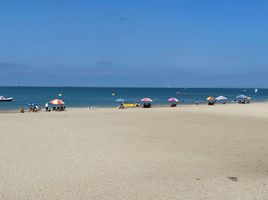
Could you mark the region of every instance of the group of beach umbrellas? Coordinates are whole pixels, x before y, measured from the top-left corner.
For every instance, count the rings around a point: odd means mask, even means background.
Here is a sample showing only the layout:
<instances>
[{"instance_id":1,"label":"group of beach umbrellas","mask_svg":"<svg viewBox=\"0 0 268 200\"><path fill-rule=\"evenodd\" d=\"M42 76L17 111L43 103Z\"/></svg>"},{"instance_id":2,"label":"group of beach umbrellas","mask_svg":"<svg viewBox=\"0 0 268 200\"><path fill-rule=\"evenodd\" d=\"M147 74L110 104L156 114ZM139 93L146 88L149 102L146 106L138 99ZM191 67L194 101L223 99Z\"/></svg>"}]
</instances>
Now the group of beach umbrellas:
<instances>
[{"instance_id":1,"label":"group of beach umbrellas","mask_svg":"<svg viewBox=\"0 0 268 200\"><path fill-rule=\"evenodd\" d=\"M216 101L214 100L220 101L224 101L228 100L228 98L224 96L220 96L216 98L215 98L211 96L209 98L208 96L206 100L209 101Z\"/></svg>"},{"instance_id":2,"label":"group of beach umbrellas","mask_svg":"<svg viewBox=\"0 0 268 200\"><path fill-rule=\"evenodd\" d=\"M153 102L153 100L149 98L145 98L141 99L141 102ZM168 101L171 102L178 102L180 101L176 98L172 97L173 98L169 98Z\"/></svg>"},{"instance_id":3,"label":"group of beach umbrellas","mask_svg":"<svg viewBox=\"0 0 268 200\"><path fill-rule=\"evenodd\" d=\"M208 96L206 100L209 101L216 101L214 100L219 101L226 101L229 99L227 97L223 96L219 96L216 98L215 98L211 96L209 98ZM234 99L239 100L249 100L252 98L245 95L241 94L242 95L239 95Z\"/></svg>"},{"instance_id":4,"label":"group of beach umbrellas","mask_svg":"<svg viewBox=\"0 0 268 200\"><path fill-rule=\"evenodd\" d=\"M150 98L144 98L139 101L147 103L149 102L153 102L154 101ZM180 101L176 98L169 98L168 101L171 102L178 102ZM120 103L124 103L126 100L119 98L121 99L117 99L116 102Z\"/></svg>"},{"instance_id":5,"label":"group of beach umbrellas","mask_svg":"<svg viewBox=\"0 0 268 200\"><path fill-rule=\"evenodd\" d=\"M153 100L149 98L144 98L139 101L143 102L153 102ZM117 99L116 102L120 103L124 103L126 100L119 98L121 99Z\"/></svg>"},{"instance_id":6,"label":"group of beach umbrellas","mask_svg":"<svg viewBox=\"0 0 268 200\"><path fill-rule=\"evenodd\" d=\"M219 96L215 98L211 96L210 96L205 99L208 101L227 101L228 99L227 97L223 96ZM251 98L245 95L241 94L242 95L239 95L235 98L238 99L251 99ZM153 102L153 100L149 98L144 98L139 101L143 102ZM178 102L180 101L176 98L172 97L173 98L169 98L168 101L171 102ZM121 99L117 99L116 102L122 103L126 101L127 100Z\"/></svg>"},{"instance_id":7,"label":"group of beach umbrellas","mask_svg":"<svg viewBox=\"0 0 268 200\"><path fill-rule=\"evenodd\" d=\"M227 97L223 96L219 96L215 98L211 96L210 96L205 99L208 101L227 101L228 99ZM62 105L66 104L60 99L55 99L50 101L50 104L57 105ZM239 95L234 99L239 100L250 100L251 98L245 95L241 94L242 95ZM144 98L140 100L141 102L148 103L152 102L154 101L150 98ZM173 97L168 99L168 102L176 103L180 101L176 98ZM120 98L115 101L119 103L124 103L126 100ZM30 102L32 103L28 103L27 105L32 107L37 105L37 103Z\"/></svg>"},{"instance_id":8,"label":"group of beach umbrellas","mask_svg":"<svg viewBox=\"0 0 268 200\"><path fill-rule=\"evenodd\" d=\"M210 96L205 99L208 101L215 101L215 100L220 102L221 101L225 102L226 100L227 102L228 98L224 96L219 96L215 98L211 96ZM241 94L242 95L238 95L235 99L239 100L243 99L241 100L247 100L251 99L251 98L245 95ZM139 101L147 103L149 102L153 102L154 101L150 98L144 98ZM176 98L173 97L168 99L168 102L172 102L175 103L180 101ZM116 102L120 103L124 103L126 100L119 98L121 99L117 99Z\"/></svg>"}]
</instances>

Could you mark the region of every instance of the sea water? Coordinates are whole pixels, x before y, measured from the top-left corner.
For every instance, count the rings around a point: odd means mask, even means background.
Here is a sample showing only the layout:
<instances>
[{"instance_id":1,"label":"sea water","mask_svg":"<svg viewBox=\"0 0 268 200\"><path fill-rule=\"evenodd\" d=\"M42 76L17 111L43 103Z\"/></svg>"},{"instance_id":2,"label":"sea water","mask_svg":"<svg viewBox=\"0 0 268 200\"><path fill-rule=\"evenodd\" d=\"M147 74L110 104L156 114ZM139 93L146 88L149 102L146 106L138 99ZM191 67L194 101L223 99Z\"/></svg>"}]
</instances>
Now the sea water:
<instances>
[{"instance_id":1,"label":"sea water","mask_svg":"<svg viewBox=\"0 0 268 200\"><path fill-rule=\"evenodd\" d=\"M200 103L205 103L206 97L211 96L216 97L222 95L227 97L229 102L233 101L237 95L243 94L251 97L253 101L268 101L268 89L258 89L256 93L255 88L248 88L244 89L239 88L235 89L227 88L228 89L220 88L126 88L98 87L100 88L92 87L0 87L0 96L11 97L15 99L11 102L0 102L0 109L2 110L17 109L21 107L27 108L27 104L32 103L37 103L40 107L44 107L45 103L57 98L61 99L65 102L67 107L88 107L92 106L105 107L114 107L119 104L114 100L121 98L130 103L139 103L142 98L148 97L154 100L153 105L163 105L168 104L167 99L171 97L179 98L181 104L192 104L197 101Z\"/></svg>"}]
</instances>

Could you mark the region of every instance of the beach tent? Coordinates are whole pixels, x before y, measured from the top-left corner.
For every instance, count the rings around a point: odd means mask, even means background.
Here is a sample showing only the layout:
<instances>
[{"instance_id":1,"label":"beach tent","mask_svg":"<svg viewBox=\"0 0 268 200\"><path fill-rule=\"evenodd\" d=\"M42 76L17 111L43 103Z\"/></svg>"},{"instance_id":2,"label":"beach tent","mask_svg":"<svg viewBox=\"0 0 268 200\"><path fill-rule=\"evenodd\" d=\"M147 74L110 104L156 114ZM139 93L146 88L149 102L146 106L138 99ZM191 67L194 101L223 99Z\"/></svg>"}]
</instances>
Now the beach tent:
<instances>
[{"instance_id":1,"label":"beach tent","mask_svg":"<svg viewBox=\"0 0 268 200\"><path fill-rule=\"evenodd\" d=\"M224 96L220 96L216 98L214 98L218 101L224 101L228 100L228 98Z\"/></svg>"}]
</instances>

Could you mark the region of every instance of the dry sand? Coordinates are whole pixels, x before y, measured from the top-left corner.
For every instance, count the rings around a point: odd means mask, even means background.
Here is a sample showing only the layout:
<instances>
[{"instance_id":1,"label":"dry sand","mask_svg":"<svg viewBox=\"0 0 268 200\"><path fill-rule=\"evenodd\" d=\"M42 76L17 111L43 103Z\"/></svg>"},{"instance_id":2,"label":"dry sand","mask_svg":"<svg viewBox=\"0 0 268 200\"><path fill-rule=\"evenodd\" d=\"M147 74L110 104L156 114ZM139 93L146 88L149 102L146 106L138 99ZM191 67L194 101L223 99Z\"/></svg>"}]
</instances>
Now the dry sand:
<instances>
[{"instance_id":1,"label":"dry sand","mask_svg":"<svg viewBox=\"0 0 268 200\"><path fill-rule=\"evenodd\" d=\"M82 200L96 199L100 200L139 199L169 199L244 200L268 200L268 103L247 105L188 106L173 108L131 109L127 110L107 109L90 110L84 109L73 109L60 113L4 113L0 115L0 199L7 200L34 200L75 199Z\"/></svg>"}]
</instances>

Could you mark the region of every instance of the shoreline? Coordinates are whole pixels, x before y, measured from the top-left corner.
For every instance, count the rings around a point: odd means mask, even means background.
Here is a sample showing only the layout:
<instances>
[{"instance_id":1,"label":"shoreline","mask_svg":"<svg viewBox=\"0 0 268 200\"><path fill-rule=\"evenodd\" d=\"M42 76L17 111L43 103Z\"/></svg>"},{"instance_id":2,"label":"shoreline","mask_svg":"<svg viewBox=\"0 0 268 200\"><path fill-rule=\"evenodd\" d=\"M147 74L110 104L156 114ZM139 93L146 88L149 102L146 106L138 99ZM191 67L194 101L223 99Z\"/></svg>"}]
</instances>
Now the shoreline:
<instances>
[{"instance_id":1,"label":"shoreline","mask_svg":"<svg viewBox=\"0 0 268 200\"><path fill-rule=\"evenodd\" d=\"M217 103L215 103L215 105L210 106L205 103L200 103L199 105L191 104L178 104L177 107L170 107L170 104L152 104L152 106L151 108L147 108L139 107L134 108L118 109L118 106L113 107L111 106L93 106L92 105L93 109L89 109L92 107L66 107L66 111L71 110L114 110L114 109L119 110L132 110L143 109L148 110L162 108L167 108L172 109L188 107L192 108L203 107L215 107L219 106L223 107L233 105L239 105L243 106L255 104L259 105L261 104L268 105L268 101L254 101L248 104L239 104L234 102L230 102L225 104ZM17 109L9 109L11 110L0 109L0 114L13 113L20 113L19 108ZM37 113L41 113L45 112L46 114L45 108L42 107L42 110ZM29 109L23 108L25 109L25 113L29 113L28 112ZM57 111L50 111L53 112L59 112Z\"/></svg>"}]
</instances>

